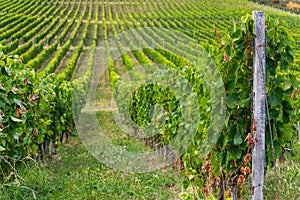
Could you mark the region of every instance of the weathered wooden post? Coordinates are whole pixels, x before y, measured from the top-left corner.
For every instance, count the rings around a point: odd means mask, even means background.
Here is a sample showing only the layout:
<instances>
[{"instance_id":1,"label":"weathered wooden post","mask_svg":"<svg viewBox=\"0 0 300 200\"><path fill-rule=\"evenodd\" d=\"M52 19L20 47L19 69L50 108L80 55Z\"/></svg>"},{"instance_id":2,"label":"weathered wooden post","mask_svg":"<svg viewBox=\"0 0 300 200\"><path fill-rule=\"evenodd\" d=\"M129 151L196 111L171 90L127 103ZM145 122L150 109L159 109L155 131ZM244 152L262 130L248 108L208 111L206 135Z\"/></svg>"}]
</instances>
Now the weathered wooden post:
<instances>
[{"instance_id":1,"label":"weathered wooden post","mask_svg":"<svg viewBox=\"0 0 300 200\"><path fill-rule=\"evenodd\" d=\"M253 191L252 198L254 200L263 200L264 173L265 153L265 124L266 116L265 112L266 108L266 54L265 55L266 49L265 20L265 16L264 12L260 11L253 11L252 14L254 22L254 29L256 36L254 43L254 84L253 82L254 88L254 136L255 140L253 153L252 166L252 187Z\"/></svg>"}]
</instances>

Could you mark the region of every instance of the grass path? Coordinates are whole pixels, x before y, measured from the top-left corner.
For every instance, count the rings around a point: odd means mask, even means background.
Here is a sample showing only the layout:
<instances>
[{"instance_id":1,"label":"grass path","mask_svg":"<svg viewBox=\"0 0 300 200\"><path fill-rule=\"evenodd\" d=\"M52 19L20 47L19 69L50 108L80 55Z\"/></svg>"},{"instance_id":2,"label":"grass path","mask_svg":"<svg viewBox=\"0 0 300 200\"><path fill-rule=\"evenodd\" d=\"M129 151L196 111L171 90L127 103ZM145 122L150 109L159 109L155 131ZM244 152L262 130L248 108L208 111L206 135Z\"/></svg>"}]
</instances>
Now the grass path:
<instances>
[{"instance_id":1,"label":"grass path","mask_svg":"<svg viewBox=\"0 0 300 200\"><path fill-rule=\"evenodd\" d=\"M144 174L125 174L106 167L98 161L86 150L82 143L76 138L71 141L71 144L61 149L60 155L61 159L56 159L50 162L46 168L47 176L49 186L51 185L50 190L44 192L45 196L49 196L49 199L133 199L173 199L180 190L180 175L173 171L165 172L160 171Z\"/></svg>"}]
</instances>

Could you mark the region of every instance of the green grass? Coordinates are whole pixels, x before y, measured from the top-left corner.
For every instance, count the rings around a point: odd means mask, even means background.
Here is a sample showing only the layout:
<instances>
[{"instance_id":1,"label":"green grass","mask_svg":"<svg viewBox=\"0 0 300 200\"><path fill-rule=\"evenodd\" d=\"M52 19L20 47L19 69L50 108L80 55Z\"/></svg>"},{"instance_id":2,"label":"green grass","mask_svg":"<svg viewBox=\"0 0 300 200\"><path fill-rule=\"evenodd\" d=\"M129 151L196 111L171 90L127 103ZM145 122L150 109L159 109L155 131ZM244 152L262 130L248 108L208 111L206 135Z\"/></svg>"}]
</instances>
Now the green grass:
<instances>
[{"instance_id":1,"label":"green grass","mask_svg":"<svg viewBox=\"0 0 300 200\"><path fill-rule=\"evenodd\" d=\"M23 179L19 178L20 184L13 184L0 186L0 195L1 199L90 199L175 199L181 191L181 184L183 180L183 176L177 171L170 169L166 169L144 174L134 173L125 173L111 169L102 164L93 157L85 148L78 136L74 136L69 143L59 148L58 155L37 166L33 163L21 169L18 173ZM120 145L125 145L133 151L141 150L143 144L129 137L122 136L116 137L120 130L111 123L111 112L98 113L99 121L103 123L106 119L105 127L108 133L112 133L111 138L115 138L116 143Z\"/></svg>"},{"instance_id":2,"label":"green grass","mask_svg":"<svg viewBox=\"0 0 300 200\"><path fill-rule=\"evenodd\" d=\"M46 161L45 163L38 166L31 162L28 166L20 169L19 174L23 179L19 178L20 184L0 185L0 199L72 199L179 199L181 194L191 194L186 196L196 198L196 192L202 189L197 187L189 188L183 192L182 188L182 184L184 177L178 172L170 169L162 170L150 173L138 174L130 173L128 174L108 168L96 160L85 148L76 135L70 142L59 149L58 155ZM292 200L300 198L300 162L294 162L291 163L287 162L279 164L278 168L279 182L279 190L281 199L290 199ZM265 199L277 199L276 180L273 170L270 170L265 177ZM250 184L247 184L244 189L245 194L240 199L251 199L249 192ZM212 197L209 199L217 199Z\"/></svg>"},{"instance_id":3,"label":"green grass","mask_svg":"<svg viewBox=\"0 0 300 200\"><path fill-rule=\"evenodd\" d=\"M280 199L285 200L296 200L300 199L300 161L295 159L295 162L289 162L289 161L278 164L277 169L277 175L279 179L278 190L276 184L276 176L273 169L269 169L265 177L264 188L264 200L277 200L279 191ZM201 186L195 185L190 185L187 189L182 192L180 196L186 199L198 199L196 200L204 199L215 200L219 199L217 195L211 195L207 197L203 197L203 194L201 194L201 190L202 190ZM240 192L238 200L251 200L251 178L248 178L245 184L241 187L239 187L239 192ZM231 200L230 196L230 192L228 188L226 192L229 196L226 196L226 200Z\"/></svg>"},{"instance_id":4,"label":"green grass","mask_svg":"<svg viewBox=\"0 0 300 200\"><path fill-rule=\"evenodd\" d=\"M277 164L277 171L275 175L274 169L269 169L265 177L264 186L264 199L269 200L273 200L278 199L278 194L279 192L280 199L289 200L296 200L300 199L300 164L299 160L296 162L291 162L287 161L282 163ZM250 181L249 179L246 185L245 185L243 193L244 193L241 199L246 200L251 199L251 195L249 191L250 186L251 187ZM276 186L277 175L279 180L278 185L278 190Z\"/></svg>"},{"instance_id":5,"label":"green grass","mask_svg":"<svg viewBox=\"0 0 300 200\"><path fill-rule=\"evenodd\" d=\"M293 163L285 162L287 163L282 163L278 166L277 171L277 173L279 177L279 191L281 199L291 199L295 200L300 199L300 163L298 162L291 162ZM276 179L275 172L270 170L266 177L265 185L264 190L265 188L265 198L268 199L277 199Z\"/></svg>"},{"instance_id":6,"label":"green grass","mask_svg":"<svg viewBox=\"0 0 300 200\"><path fill-rule=\"evenodd\" d=\"M0 186L0 199L87 199L180 199L180 197L188 199L204 199L196 194L201 190L201 186L194 186L183 190L182 185L185 177L179 172L169 168L149 173L140 174L138 173L125 173L111 169L102 164L89 153L81 142L78 136L71 138L68 144L65 144L58 149L58 155L48 159L43 163L28 162L26 167L20 168L18 172L20 184L7 183ZM279 190L281 199L300 199L300 161L296 154L293 158L293 162L289 163L289 158L283 163L278 164L277 171L279 178ZM112 113L108 111L102 111L97 113L99 121L112 141L117 145L124 146L129 150L134 152L138 151L142 151L147 149L141 141L127 136L114 124ZM277 199L276 178L273 169L270 169L266 175L265 180L265 199ZM250 189L250 178L244 187L242 199L251 199ZM211 196L209 199L218 199Z\"/></svg>"},{"instance_id":7,"label":"green grass","mask_svg":"<svg viewBox=\"0 0 300 200\"><path fill-rule=\"evenodd\" d=\"M2 199L33 199L35 195L39 199L133 199L173 199L176 194L180 192L179 184L181 178L179 174L173 171L164 172L160 171L143 174L125 174L106 167L100 163L89 154L81 143L77 142L77 138L72 140L72 144L63 148L59 151L60 156L48 161L46 165L42 167L35 167L25 170L20 171L19 174L25 179L21 182L21 186L13 185L6 187L1 187Z\"/></svg>"},{"instance_id":8,"label":"green grass","mask_svg":"<svg viewBox=\"0 0 300 200\"><path fill-rule=\"evenodd\" d=\"M107 167L101 163L90 154L77 136L71 138L68 144L65 144L58 149L58 155L48 159L43 163L26 162L28 165L19 169L18 173L20 177L18 178L19 184L7 183L0 186L0 199L105 199L180 199L180 197L187 199L201 199L197 193L202 190L201 186L192 186L183 191L182 186L185 179L181 173L170 168L148 173L141 174L137 173L124 173ZM289 162L289 155L284 163L278 164L277 171L279 178L279 190L281 199L300 199L300 161L297 146L295 143L293 162ZM113 115L111 111L98 111L97 116L102 128L115 145L126 147L130 152L142 152L149 149L139 140L131 137L123 133L113 120ZM266 175L265 180L265 199L277 199L276 178L273 169L270 169ZM251 199L250 188L250 180L249 178L243 190L243 195L240 199ZM218 199L212 196L207 199Z\"/></svg>"}]
</instances>

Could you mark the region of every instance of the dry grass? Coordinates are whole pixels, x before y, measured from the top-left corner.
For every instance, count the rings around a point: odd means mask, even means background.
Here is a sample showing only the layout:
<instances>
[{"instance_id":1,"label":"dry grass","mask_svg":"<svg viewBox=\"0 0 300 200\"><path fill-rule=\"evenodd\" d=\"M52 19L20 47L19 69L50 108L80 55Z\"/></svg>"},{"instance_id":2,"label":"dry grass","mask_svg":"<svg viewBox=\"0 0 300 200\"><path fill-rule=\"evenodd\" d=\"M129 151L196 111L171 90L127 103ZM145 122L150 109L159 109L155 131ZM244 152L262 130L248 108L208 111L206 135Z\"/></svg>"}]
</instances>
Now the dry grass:
<instances>
[{"instance_id":1,"label":"dry grass","mask_svg":"<svg viewBox=\"0 0 300 200\"><path fill-rule=\"evenodd\" d=\"M285 6L289 9L300 9L300 4L292 1L291 1Z\"/></svg>"}]
</instances>

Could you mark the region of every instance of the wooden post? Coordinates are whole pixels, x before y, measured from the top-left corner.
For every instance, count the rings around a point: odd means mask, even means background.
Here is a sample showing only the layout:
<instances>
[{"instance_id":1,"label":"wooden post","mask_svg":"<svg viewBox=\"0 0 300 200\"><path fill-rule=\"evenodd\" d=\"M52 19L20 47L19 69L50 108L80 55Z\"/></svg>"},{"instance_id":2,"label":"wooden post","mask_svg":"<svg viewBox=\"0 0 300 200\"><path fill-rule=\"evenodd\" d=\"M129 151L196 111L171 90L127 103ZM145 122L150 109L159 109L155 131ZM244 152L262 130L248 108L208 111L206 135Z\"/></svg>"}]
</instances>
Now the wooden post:
<instances>
[{"instance_id":1,"label":"wooden post","mask_svg":"<svg viewBox=\"0 0 300 200\"><path fill-rule=\"evenodd\" d=\"M264 12L260 11L253 11L252 14L254 22L254 29L256 36L254 44L255 51L254 54L254 112L254 126L257 128L254 128L254 136L255 140L253 152L252 167L252 187L253 191L252 200L263 200L264 173L265 153L265 123L266 117L265 113L266 97L266 54L265 56L266 49L265 20L265 16Z\"/></svg>"}]
</instances>

